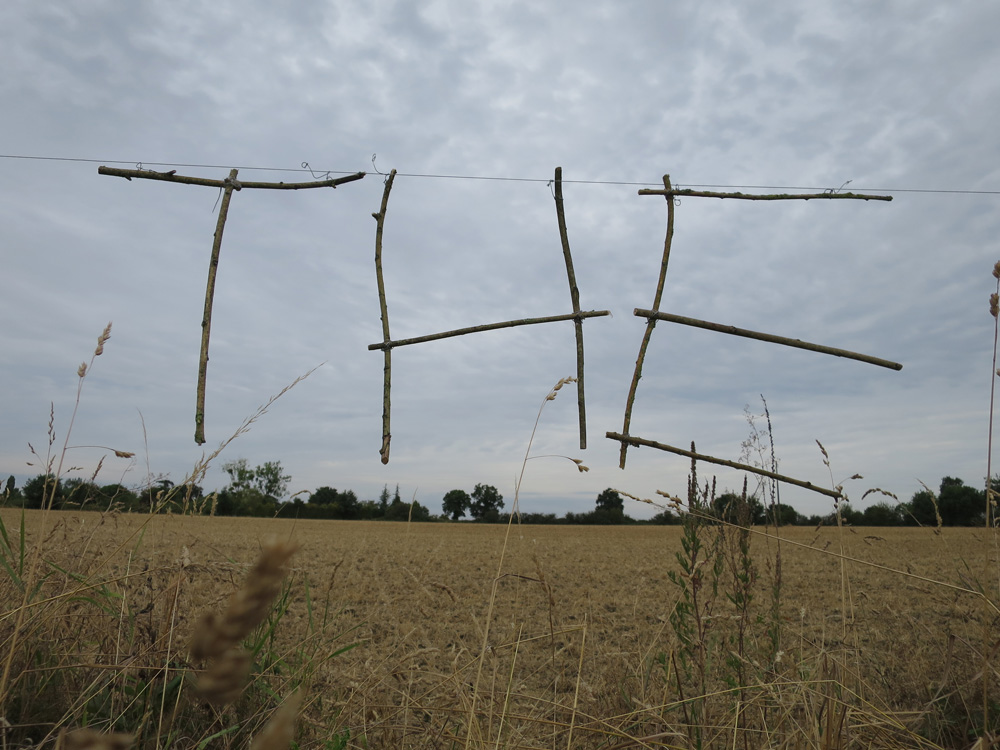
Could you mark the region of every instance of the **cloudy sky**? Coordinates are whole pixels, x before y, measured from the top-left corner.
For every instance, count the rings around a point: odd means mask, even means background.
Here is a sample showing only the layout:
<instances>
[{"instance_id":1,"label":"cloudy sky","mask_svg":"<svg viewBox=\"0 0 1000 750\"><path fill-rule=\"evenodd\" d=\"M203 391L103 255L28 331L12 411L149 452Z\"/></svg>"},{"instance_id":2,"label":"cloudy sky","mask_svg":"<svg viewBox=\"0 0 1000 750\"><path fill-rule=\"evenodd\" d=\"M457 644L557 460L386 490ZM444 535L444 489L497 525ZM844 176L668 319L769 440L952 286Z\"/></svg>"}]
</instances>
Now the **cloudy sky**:
<instances>
[{"instance_id":1,"label":"cloudy sky","mask_svg":"<svg viewBox=\"0 0 1000 750\"><path fill-rule=\"evenodd\" d=\"M647 448L630 451L625 472L607 431L618 431L645 322L631 311L652 306L665 231L665 199L636 194L669 174L674 184L767 193L843 189L893 195L893 201L746 202L684 197L676 207L675 237L661 310L871 354L904 364L902 372L662 322L654 329L630 434L737 460L750 429L745 415L769 407L781 472L826 486L859 473L846 489L854 500L876 485L904 498L950 474L979 485L986 473L993 321L988 312L992 265L1000 256L1000 47L1000 4L973 2L491 2L42 2L14 0L0 4L0 280L0 425L0 473L31 477L29 442L44 454L51 403L59 449L73 411L79 363L90 359L98 333L113 320L113 336L85 382L70 444L136 451L135 461L106 457L99 481L140 484L149 473L178 481L272 395L318 365L219 457L204 485L221 487L223 460L280 461L293 477L292 492L328 485L374 499L386 483L438 512L445 491L493 483L509 502L540 405L553 384L576 370L572 322L527 326L394 349L391 461L380 463L383 355L366 347L382 339L374 260L375 220L388 170L398 170L385 221L384 265L392 338L572 311L550 180L563 167L566 217L583 309L612 312L585 322L588 449L579 450L575 392L567 387L543 411L531 453L584 459L588 474L560 457L528 461L521 496L522 511L585 511L608 485L643 497L684 491L687 460ZM368 177L332 190L238 192L232 199L216 284L204 447L193 441L197 370L206 282L219 189L97 175L100 164L222 179L235 167L243 181L311 181L316 177L366 171ZM785 488L781 497L808 514L829 511L829 499ZM76 448L67 462L91 472L105 449ZM719 486L737 488L743 476L720 468ZM630 502L626 511L641 518L653 510ZM817 439L830 454L832 472L824 466Z\"/></svg>"}]
</instances>

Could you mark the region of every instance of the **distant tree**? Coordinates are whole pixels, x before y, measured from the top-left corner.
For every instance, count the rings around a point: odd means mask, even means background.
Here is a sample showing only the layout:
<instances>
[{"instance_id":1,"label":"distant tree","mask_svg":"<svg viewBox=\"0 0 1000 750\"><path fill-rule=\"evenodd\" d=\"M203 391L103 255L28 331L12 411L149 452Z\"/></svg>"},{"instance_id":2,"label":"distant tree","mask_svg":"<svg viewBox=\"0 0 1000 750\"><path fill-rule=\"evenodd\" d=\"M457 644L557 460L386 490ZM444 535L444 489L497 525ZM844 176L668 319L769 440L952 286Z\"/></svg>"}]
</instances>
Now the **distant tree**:
<instances>
[{"instance_id":1,"label":"distant tree","mask_svg":"<svg viewBox=\"0 0 1000 750\"><path fill-rule=\"evenodd\" d=\"M241 458L224 464L222 468L230 477L230 483L228 488L231 492L238 493L253 490L264 496L279 500L286 495L291 476L283 474L283 469L279 461L270 461L256 467L250 468L246 459Z\"/></svg>"},{"instance_id":2,"label":"distant tree","mask_svg":"<svg viewBox=\"0 0 1000 750\"><path fill-rule=\"evenodd\" d=\"M22 506L24 503L24 499L20 489L16 487L16 482L15 478L12 474L7 480L4 489L0 494L0 502L7 505L14 507Z\"/></svg>"},{"instance_id":3,"label":"distant tree","mask_svg":"<svg viewBox=\"0 0 1000 750\"><path fill-rule=\"evenodd\" d=\"M985 522L985 490L968 486L960 479L945 476L941 482L938 495L927 489L915 493L904 509L906 513L908 522L926 526L938 526L979 525Z\"/></svg>"},{"instance_id":4,"label":"distant tree","mask_svg":"<svg viewBox=\"0 0 1000 750\"><path fill-rule=\"evenodd\" d=\"M397 504L402 502L400 494L400 488L398 483L397 483L393 497L392 503Z\"/></svg>"},{"instance_id":5,"label":"distant tree","mask_svg":"<svg viewBox=\"0 0 1000 750\"><path fill-rule=\"evenodd\" d=\"M215 515L220 516L233 516L242 515L241 510L241 505L237 496L225 489L217 493L215 501Z\"/></svg>"},{"instance_id":6,"label":"distant tree","mask_svg":"<svg viewBox=\"0 0 1000 750\"><path fill-rule=\"evenodd\" d=\"M352 490L347 490L339 493L337 501L335 505L336 511L336 518L348 520L358 519L360 510L358 498Z\"/></svg>"},{"instance_id":7,"label":"distant tree","mask_svg":"<svg viewBox=\"0 0 1000 750\"><path fill-rule=\"evenodd\" d=\"M468 493L463 490L457 489L453 489L444 496L442 503L442 508L445 515L449 517L454 521L458 520L470 509L472 501Z\"/></svg>"},{"instance_id":8,"label":"distant tree","mask_svg":"<svg viewBox=\"0 0 1000 750\"><path fill-rule=\"evenodd\" d=\"M384 486L379 498L379 506L381 511L381 515L384 515L389 505L390 495L386 484Z\"/></svg>"},{"instance_id":9,"label":"distant tree","mask_svg":"<svg viewBox=\"0 0 1000 750\"><path fill-rule=\"evenodd\" d=\"M779 526L794 525L801 523L805 520L792 506L780 503L776 503L773 507L767 511L769 521L774 522L775 517ZM848 510L850 505L847 505Z\"/></svg>"},{"instance_id":10,"label":"distant tree","mask_svg":"<svg viewBox=\"0 0 1000 750\"><path fill-rule=\"evenodd\" d=\"M478 521L495 522L499 521L499 512L504 506L502 497L495 487L490 485L477 484L471 494L470 514Z\"/></svg>"},{"instance_id":11,"label":"distant tree","mask_svg":"<svg viewBox=\"0 0 1000 750\"><path fill-rule=\"evenodd\" d=\"M41 508L51 500L53 508L61 507L64 496L62 483L53 475L40 474L26 482L22 490L25 508Z\"/></svg>"},{"instance_id":12,"label":"distant tree","mask_svg":"<svg viewBox=\"0 0 1000 750\"><path fill-rule=\"evenodd\" d=\"M415 501L411 503L404 503L400 498L400 502L393 502L389 507L385 517L386 520L395 521L427 521L431 520L431 515L429 511L426 507Z\"/></svg>"},{"instance_id":13,"label":"distant tree","mask_svg":"<svg viewBox=\"0 0 1000 750\"><path fill-rule=\"evenodd\" d=\"M863 513L854 509L849 502L843 502L840 506L840 516L843 523L850 525L864 525L864 520ZM833 518L833 523L837 523L835 514Z\"/></svg>"},{"instance_id":14,"label":"distant tree","mask_svg":"<svg viewBox=\"0 0 1000 750\"><path fill-rule=\"evenodd\" d=\"M865 509L862 515L863 517L862 525L871 526L893 526L902 525L903 521L902 513L897 505L892 505L886 502L879 502Z\"/></svg>"},{"instance_id":15,"label":"distant tree","mask_svg":"<svg viewBox=\"0 0 1000 750\"><path fill-rule=\"evenodd\" d=\"M598 495L595 505L595 509L591 516L591 523L598 524L620 524L625 520L624 509L624 500L618 492L611 488L607 488Z\"/></svg>"},{"instance_id":16,"label":"distant tree","mask_svg":"<svg viewBox=\"0 0 1000 750\"><path fill-rule=\"evenodd\" d=\"M364 520L370 520L384 517L385 510L381 506L380 501L370 500L359 501L358 508L358 518Z\"/></svg>"},{"instance_id":17,"label":"distant tree","mask_svg":"<svg viewBox=\"0 0 1000 750\"><path fill-rule=\"evenodd\" d=\"M937 498L932 491L925 489L914 494L906 507L909 517L907 522L924 526L938 526L938 513Z\"/></svg>"},{"instance_id":18,"label":"distant tree","mask_svg":"<svg viewBox=\"0 0 1000 750\"><path fill-rule=\"evenodd\" d=\"M611 511L617 511L624 512L624 501L620 494L615 490L611 488L607 488L600 493L596 500L596 508L600 510Z\"/></svg>"},{"instance_id":19,"label":"distant tree","mask_svg":"<svg viewBox=\"0 0 1000 750\"><path fill-rule=\"evenodd\" d=\"M286 493L291 477L284 474L280 462L273 461L251 468L246 460L242 458L223 464L222 468L230 476L230 483L219 495L215 512L220 515L244 515L262 517L272 517L283 508L279 501Z\"/></svg>"},{"instance_id":20,"label":"distant tree","mask_svg":"<svg viewBox=\"0 0 1000 750\"><path fill-rule=\"evenodd\" d=\"M88 504L92 503L99 494L99 489L96 484L91 481L80 478L72 478L64 481L62 486L65 496L60 507L82 508Z\"/></svg>"},{"instance_id":21,"label":"distant tree","mask_svg":"<svg viewBox=\"0 0 1000 750\"><path fill-rule=\"evenodd\" d=\"M738 526L761 525L773 522L773 513L769 513L757 497L752 495L748 496L743 492L738 493L729 491L715 497L711 502L711 513L721 520Z\"/></svg>"},{"instance_id":22,"label":"distant tree","mask_svg":"<svg viewBox=\"0 0 1000 750\"><path fill-rule=\"evenodd\" d=\"M322 486L312 493L307 500L308 504L323 506L328 506L332 505L337 501L339 494L337 490L326 486Z\"/></svg>"},{"instance_id":23,"label":"distant tree","mask_svg":"<svg viewBox=\"0 0 1000 750\"><path fill-rule=\"evenodd\" d=\"M985 505L985 491L965 485L963 480L951 477L944 477L941 482L939 494L939 503L942 520L945 525L958 526L980 525L984 523Z\"/></svg>"},{"instance_id":24,"label":"distant tree","mask_svg":"<svg viewBox=\"0 0 1000 750\"><path fill-rule=\"evenodd\" d=\"M102 508L116 507L128 512L136 512L148 509L148 505L144 505L143 499L127 487L118 483L101 486L96 500Z\"/></svg>"},{"instance_id":25,"label":"distant tree","mask_svg":"<svg viewBox=\"0 0 1000 750\"><path fill-rule=\"evenodd\" d=\"M665 509L654 515L650 520L650 524L663 525L677 525L681 522L679 517L670 511Z\"/></svg>"},{"instance_id":26,"label":"distant tree","mask_svg":"<svg viewBox=\"0 0 1000 750\"><path fill-rule=\"evenodd\" d=\"M284 497L288 491L288 486L292 477L283 473L283 469L279 461L270 461L256 467L255 472L256 487L264 495L277 499Z\"/></svg>"}]
</instances>

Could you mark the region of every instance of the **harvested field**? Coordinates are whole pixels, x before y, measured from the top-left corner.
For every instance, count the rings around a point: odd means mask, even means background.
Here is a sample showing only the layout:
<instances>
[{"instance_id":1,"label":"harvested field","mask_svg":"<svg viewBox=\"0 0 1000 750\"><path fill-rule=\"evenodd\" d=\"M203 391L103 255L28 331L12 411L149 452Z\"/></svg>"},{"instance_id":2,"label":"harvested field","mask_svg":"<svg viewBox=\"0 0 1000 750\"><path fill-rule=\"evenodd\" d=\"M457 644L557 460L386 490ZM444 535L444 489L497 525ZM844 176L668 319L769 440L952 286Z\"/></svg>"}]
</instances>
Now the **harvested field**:
<instances>
[{"instance_id":1,"label":"harvested field","mask_svg":"<svg viewBox=\"0 0 1000 750\"><path fill-rule=\"evenodd\" d=\"M592 527L313 521L52 513L39 540L40 511L26 513L27 547L40 540L48 576L42 588L50 599L24 613L32 635L52 647L47 655L36 642L12 682L21 713L10 722L37 721L36 738L66 716L58 691L91 692L92 698L69 703L123 732L127 718L148 723L141 740L151 747L165 722L194 726L200 707L160 690L161 712L152 716L131 712L121 686L190 679L187 644L202 612L219 610L244 578L266 538L291 539L300 546L275 613L263 627L249 699L261 701L259 727L276 704L301 683L306 691L298 731L306 747L460 747L650 747L847 747L964 746L983 707L983 648L996 647L996 610L969 589L996 582L996 547L984 530L782 528L780 579L776 577L778 540L762 533L749 536L749 558L743 564L735 528L716 543L717 527L701 528L703 564L679 579L683 529L675 526ZM8 641L20 594L4 578L2 636ZM55 685L45 682L46 658L81 677ZM16 537L21 513L5 510L2 517L11 539ZM992 671L984 698L994 711L1000 698Z\"/></svg>"}]
</instances>

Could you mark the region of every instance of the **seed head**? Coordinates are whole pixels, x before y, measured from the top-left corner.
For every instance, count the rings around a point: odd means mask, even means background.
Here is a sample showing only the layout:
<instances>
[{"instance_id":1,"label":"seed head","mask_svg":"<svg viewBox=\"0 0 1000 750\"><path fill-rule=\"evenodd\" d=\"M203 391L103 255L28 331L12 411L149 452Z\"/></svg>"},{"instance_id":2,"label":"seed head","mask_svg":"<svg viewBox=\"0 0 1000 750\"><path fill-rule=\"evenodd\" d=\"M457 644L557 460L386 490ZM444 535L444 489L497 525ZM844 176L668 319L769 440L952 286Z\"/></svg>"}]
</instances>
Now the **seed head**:
<instances>
[{"instance_id":1,"label":"seed head","mask_svg":"<svg viewBox=\"0 0 1000 750\"><path fill-rule=\"evenodd\" d=\"M998 261L994 266L992 273L995 278L1000 279L1000 261Z\"/></svg>"},{"instance_id":2,"label":"seed head","mask_svg":"<svg viewBox=\"0 0 1000 750\"><path fill-rule=\"evenodd\" d=\"M87 364L82 362L78 369L77 373L79 378L85 377L87 370Z\"/></svg>"},{"instance_id":3,"label":"seed head","mask_svg":"<svg viewBox=\"0 0 1000 750\"><path fill-rule=\"evenodd\" d=\"M112 324L110 321L102 333L98 338L98 343L94 353L95 356L99 356L103 353L104 345L110 338Z\"/></svg>"},{"instance_id":4,"label":"seed head","mask_svg":"<svg viewBox=\"0 0 1000 750\"><path fill-rule=\"evenodd\" d=\"M1000 296L996 293L990 294L990 314L996 319L1000 313Z\"/></svg>"}]
</instances>

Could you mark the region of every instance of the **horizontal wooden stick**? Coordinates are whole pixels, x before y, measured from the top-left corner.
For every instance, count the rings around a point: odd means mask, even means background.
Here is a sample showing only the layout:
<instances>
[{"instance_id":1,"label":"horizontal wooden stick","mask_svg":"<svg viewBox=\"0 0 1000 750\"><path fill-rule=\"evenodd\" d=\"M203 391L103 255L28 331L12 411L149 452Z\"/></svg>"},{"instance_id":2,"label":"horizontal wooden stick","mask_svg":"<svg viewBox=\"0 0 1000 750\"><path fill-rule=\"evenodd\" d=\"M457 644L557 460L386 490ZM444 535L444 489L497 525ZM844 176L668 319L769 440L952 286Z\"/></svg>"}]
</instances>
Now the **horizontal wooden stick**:
<instances>
[{"instance_id":1,"label":"horizontal wooden stick","mask_svg":"<svg viewBox=\"0 0 1000 750\"><path fill-rule=\"evenodd\" d=\"M122 177L128 180L133 178L156 180L221 188L225 189L230 184L225 180L217 180L178 175L173 172L158 172L147 170L129 170L100 166L98 170L99 174ZM237 191L244 188L255 189L293 190L328 187L336 188L338 185L362 179L367 175L363 172L353 174L339 178L319 181L298 183L279 183L260 182L234 181L231 186Z\"/></svg>"},{"instance_id":2,"label":"horizontal wooden stick","mask_svg":"<svg viewBox=\"0 0 1000 750\"><path fill-rule=\"evenodd\" d=\"M893 196L867 194L827 192L816 194L748 194L740 192L722 192L700 191L688 189L639 189L638 195L652 195L676 197L707 197L723 199L760 200L770 201L781 200L838 199L893 201Z\"/></svg>"},{"instance_id":3,"label":"horizontal wooden stick","mask_svg":"<svg viewBox=\"0 0 1000 750\"><path fill-rule=\"evenodd\" d=\"M785 337L735 327L662 312L636 308L634 312L634 316L662 320L748 338L759 340L851 359L898 371L902 369L902 364L887 360L842 349L830 347Z\"/></svg>"},{"instance_id":4,"label":"horizontal wooden stick","mask_svg":"<svg viewBox=\"0 0 1000 750\"><path fill-rule=\"evenodd\" d=\"M498 323L481 325L407 339L388 341L368 345L368 350L374 350L385 349L420 343L479 332L520 326L604 316L610 315L610 311L604 310L602 311L591 311L539 318L513 320Z\"/></svg>"},{"instance_id":5,"label":"horizontal wooden stick","mask_svg":"<svg viewBox=\"0 0 1000 750\"><path fill-rule=\"evenodd\" d=\"M607 432L605 437L636 446L650 447L684 456L690 458L749 472L807 489L834 498L842 498L841 493L835 490L829 490L805 481L799 480L780 474L752 466L735 462L656 442L612 432Z\"/></svg>"}]
</instances>

